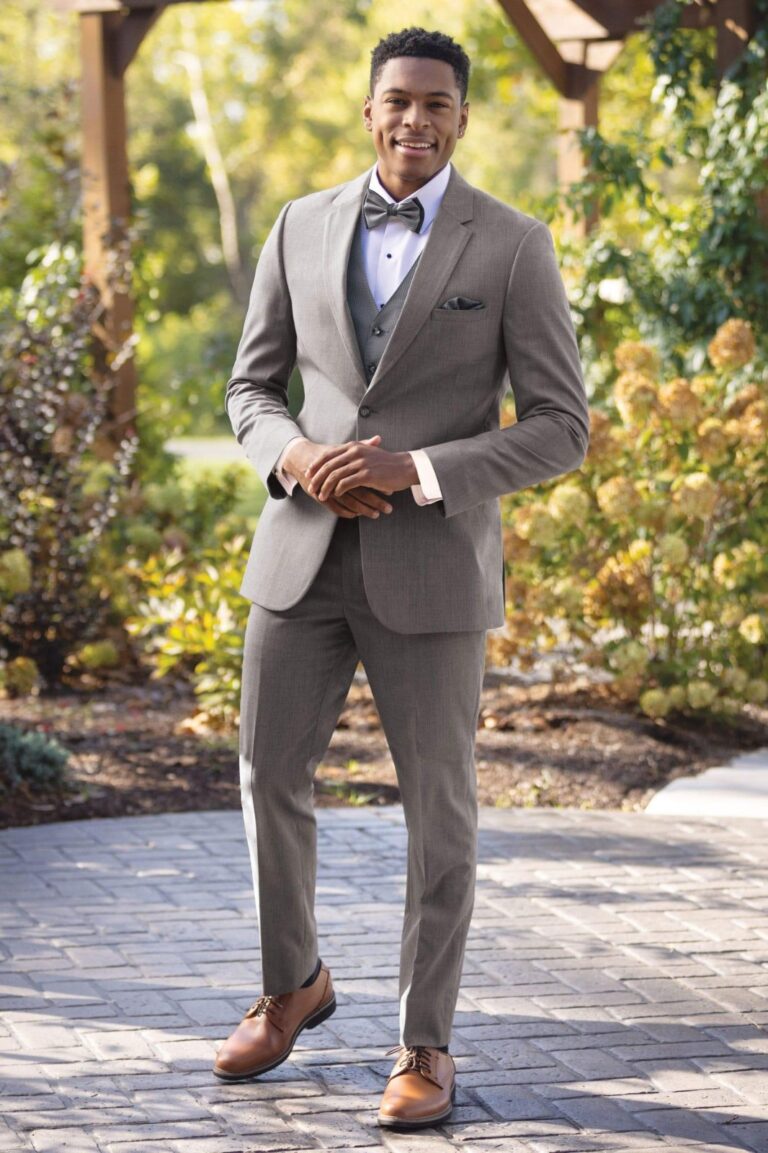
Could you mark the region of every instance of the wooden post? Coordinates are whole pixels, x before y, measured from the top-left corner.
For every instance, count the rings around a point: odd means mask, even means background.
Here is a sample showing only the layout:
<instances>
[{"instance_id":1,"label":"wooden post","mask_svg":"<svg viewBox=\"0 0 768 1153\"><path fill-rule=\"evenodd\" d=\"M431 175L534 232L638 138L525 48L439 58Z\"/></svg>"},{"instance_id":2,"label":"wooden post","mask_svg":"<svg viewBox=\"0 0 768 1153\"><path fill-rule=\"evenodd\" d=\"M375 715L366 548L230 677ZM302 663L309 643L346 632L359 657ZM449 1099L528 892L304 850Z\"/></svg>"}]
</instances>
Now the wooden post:
<instances>
[{"instance_id":1,"label":"wooden post","mask_svg":"<svg viewBox=\"0 0 768 1153\"><path fill-rule=\"evenodd\" d=\"M722 80L727 69L739 58L755 30L756 20L753 0L718 0L715 9L717 48L717 73L718 83Z\"/></svg>"},{"instance_id":2,"label":"wooden post","mask_svg":"<svg viewBox=\"0 0 768 1153\"><path fill-rule=\"evenodd\" d=\"M85 272L98 288L105 308L101 326L104 349L102 354L109 363L118 356L120 365L115 374L110 406L110 421L103 433L116 444L121 440L126 426L134 421L136 410L136 371L129 343L132 337L133 305L129 284L115 280L110 270L115 250L127 261L129 253L128 229L131 209L128 167L124 78L118 55L120 31L125 16L114 12L81 13L82 97L82 177Z\"/></svg>"},{"instance_id":3,"label":"wooden post","mask_svg":"<svg viewBox=\"0 0 768 1153\"><path fill-rule=\"evenodd\" d=\"M584 158L576 132L587 127L598 127L599 78L596 78L579 97L560 96L558 103L558 184L564 190L584 178L585 171ZM573 234L583 236L593 229L598 221L597 212L593 210L584 218L575 216L571 210L566 213L564 221L565 230Z\"/></svg>"}]
</instances>

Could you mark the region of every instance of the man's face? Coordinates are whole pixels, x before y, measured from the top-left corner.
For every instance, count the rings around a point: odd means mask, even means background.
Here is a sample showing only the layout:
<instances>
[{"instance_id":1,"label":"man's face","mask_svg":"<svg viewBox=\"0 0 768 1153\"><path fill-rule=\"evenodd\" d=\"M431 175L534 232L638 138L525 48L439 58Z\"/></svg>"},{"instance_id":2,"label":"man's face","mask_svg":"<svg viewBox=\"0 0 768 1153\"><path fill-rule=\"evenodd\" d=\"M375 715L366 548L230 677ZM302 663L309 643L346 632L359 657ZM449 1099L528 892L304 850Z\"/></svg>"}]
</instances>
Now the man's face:
<instances>
[{"instance_id":1,"label":"man's face","mask_svg":"<svg viewBox=\"0 0 768 1153\"><path fill-rule=\"evenodd\" d=\"M366 97L363 110L364 125L371 132L377 154L379 178L393 197L399 200L411 195L432 178L450 160L458 137L464 134L470 106L461 103L461 95L453 69L447 62L423 57L397 57L388 60L380 72L372 96Z\"/></svg>"}]
</instances>

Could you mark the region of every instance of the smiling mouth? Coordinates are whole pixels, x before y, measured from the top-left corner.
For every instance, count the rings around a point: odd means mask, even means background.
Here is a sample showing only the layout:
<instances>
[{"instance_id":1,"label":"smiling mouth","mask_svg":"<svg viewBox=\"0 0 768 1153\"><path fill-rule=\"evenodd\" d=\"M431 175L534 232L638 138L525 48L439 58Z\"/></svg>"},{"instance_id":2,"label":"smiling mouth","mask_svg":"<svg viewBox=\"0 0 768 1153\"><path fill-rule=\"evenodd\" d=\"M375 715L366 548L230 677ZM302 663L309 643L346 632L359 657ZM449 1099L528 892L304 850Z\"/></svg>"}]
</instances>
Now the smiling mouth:
<instances>
[{"instance_id":1,"label":"smiling mouth","mask_svg":"<svg viewBox=\"0 0 768 1153\"><path fill-rule=\"evenodd\" d=\"M435 146L433 143L424 141L395 140L396 147L401 151L411 155L418 155L425 154L432 150Z\"/></svg>"}]
</instances>

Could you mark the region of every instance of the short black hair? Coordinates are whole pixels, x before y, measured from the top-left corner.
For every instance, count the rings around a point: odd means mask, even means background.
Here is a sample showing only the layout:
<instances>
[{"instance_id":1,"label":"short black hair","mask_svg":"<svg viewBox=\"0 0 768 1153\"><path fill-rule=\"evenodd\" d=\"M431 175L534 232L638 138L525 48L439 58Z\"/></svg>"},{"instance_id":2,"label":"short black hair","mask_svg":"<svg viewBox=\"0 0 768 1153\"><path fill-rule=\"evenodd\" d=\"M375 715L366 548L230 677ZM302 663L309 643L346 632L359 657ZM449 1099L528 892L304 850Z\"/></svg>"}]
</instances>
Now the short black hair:
<instances>
[{"instance_id":1,"label":"short black hair","mask_svg":"<svg viewBox=\"0 0 768 1153\"><path fill-rule=\"evenodd\" d=\"M399 57L425 57L444 61L452 67L461 95L462 105L466 100L469 80L470 60L463 48L449 36L437 31L428 31L419 27L411 27L388 35L379 42L372 51L372 57L370 75L370 91L372 96L376 83L385 64L391 59Z\"/></svg>"}]
</instances>

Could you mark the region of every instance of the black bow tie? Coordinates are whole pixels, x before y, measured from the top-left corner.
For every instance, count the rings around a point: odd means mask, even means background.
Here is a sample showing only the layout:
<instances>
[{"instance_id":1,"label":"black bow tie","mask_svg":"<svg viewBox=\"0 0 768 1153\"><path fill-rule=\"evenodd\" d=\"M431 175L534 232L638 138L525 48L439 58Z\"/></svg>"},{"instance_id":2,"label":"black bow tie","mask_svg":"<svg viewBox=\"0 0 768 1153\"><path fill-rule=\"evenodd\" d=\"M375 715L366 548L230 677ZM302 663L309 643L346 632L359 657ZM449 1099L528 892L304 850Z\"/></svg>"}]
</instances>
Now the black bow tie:
<instances>
[{"instance_id":1,"label":"black bow tie","mask_svg":"<svg viewBox=\"0 0 768 1153\"><path fill-rule=\"evenodd\" d=\"M415 232L419 232L424 220L424 208L420 201L414 197L398 202L392 203L385 201L383 197L369 187L366 194L363 206L363 215L367 229L373 229L393 218L400 220L406 227Z\"/></svg>"}]
</instances>

